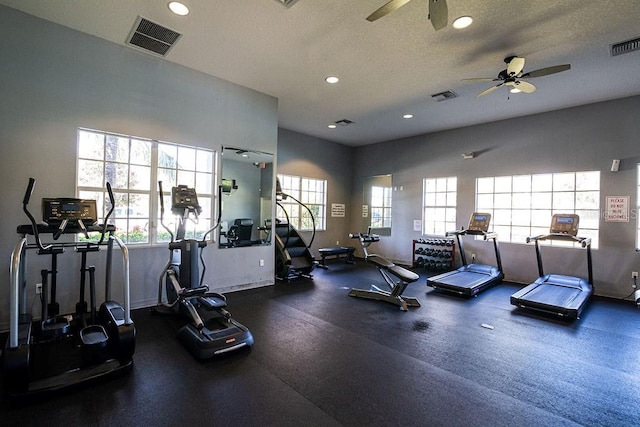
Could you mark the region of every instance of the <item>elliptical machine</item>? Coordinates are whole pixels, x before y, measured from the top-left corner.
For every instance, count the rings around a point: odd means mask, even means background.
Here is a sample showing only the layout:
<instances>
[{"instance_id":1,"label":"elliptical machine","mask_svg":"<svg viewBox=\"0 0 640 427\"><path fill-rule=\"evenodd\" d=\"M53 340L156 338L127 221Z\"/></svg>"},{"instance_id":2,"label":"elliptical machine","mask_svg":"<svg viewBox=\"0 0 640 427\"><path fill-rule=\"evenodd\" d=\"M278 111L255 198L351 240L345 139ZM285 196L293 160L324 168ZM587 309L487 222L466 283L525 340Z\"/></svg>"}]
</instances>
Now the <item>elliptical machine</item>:
<instances>
[{"instance_id":1,"label":"elliptical machine","mask_svg":"<svg viewBox=\"0 0 640 427\"><path fill-rule=\"evenodd\" d=\"M205 359L253 345L253 336L247 328L232 318L231 314L226 309L227 304L225 296L219 293L209 292L208 286L203 283L206 267L203 257L203 250L207 245L206 237L218 226L219 222L207 231L200 240L186 238L186 227L189 220L197 222L201 210L195 189L184 185L179 185L172 188L172 202L171 211L179 220L175 234L164 222L164 200L161 180L159 186L161 213L161 224L171 237L169 245L170 255L168 262L159 278L158 302L153 312L177 314L190 322L179 329L177 337L197 359ZM203 266L199 274L199 264Z\"/></svg>"},{"instance_id":2,"label":"elliptical machine","mask_svg":"<svg viewBox=\"0 0 640 427\"><path fill-rule=\"evenodd\" d=\"M23 210L31 222L17 227L20 238L12 253L10 292L10 330L3 356L4 386L10 396L26 396L59 390L129 370L132 366L136 331L130 316L129 295L129 262L127 246L115 235L115 226L107 223L115 207L111 186L107 183L111 207L102 225L97 225L97 201L71 198L44 198L42 202L44 223L38 223L27 208L36 181L31 177L23 201ZM80 296L75 313L61 315L56 297L58 258L68 247L81 254ZM34 321L27 305L27 252L34 249L39 256L51 256L51 268L41 270L42 283L41 292L42 311L40 321ZM124 306L111 299L111 272L113 245L115 241L122 251L124 271ZM97 311L96 300L95 266L87 266L87 253L100 253L100 247L106 245L105 300ZM83 234L86 240L70 241L57 241L61 236ZM90 305L89 310L85 298L85 289L87 272L89 277ZM46 244L42 243L41 235L51 235L53 242ZM100 233L99 242L90 239L89 232ZM27 236L33 236L35 243L28 243Z\"/></svg>"}]
</instances>

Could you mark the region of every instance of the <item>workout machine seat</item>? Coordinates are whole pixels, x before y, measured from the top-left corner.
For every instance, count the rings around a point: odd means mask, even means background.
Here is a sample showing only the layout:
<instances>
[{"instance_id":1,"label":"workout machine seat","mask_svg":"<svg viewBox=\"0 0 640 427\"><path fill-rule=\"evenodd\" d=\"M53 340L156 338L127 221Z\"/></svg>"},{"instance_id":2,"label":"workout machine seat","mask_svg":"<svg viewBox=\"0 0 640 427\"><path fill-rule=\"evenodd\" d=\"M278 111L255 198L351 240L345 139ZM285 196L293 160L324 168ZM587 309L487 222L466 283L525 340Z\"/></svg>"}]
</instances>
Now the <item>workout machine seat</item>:
<instances>
[{"instance_id":1,"label":"workout machine seat","mask_svg":"<svg viewBox=\"0 0 640 427\"><path fill-rule=\"evenodd\" d=\"M326 257L334 257L337 259L339 259L341 255L346 255L345 263L353 264L355 262L353 261L355 249L354 247L335 246L337 247L320 248L318 251L321 257L321 261L318 267L325 269L329 269L326 263Z\"/></svg>"},{"instance_id":2,"label":"workout machine seat","mask_svg":"<svg viewBox=\"0 0 640 427\"><path fill-rule=\"evenodd\" d=\"M368 245L379 240L379 236L373 235L356 233L351 235L352 238L359 238L367 262L374 264L384 279L389 289L390 290L383 290L372 284L369 290L361 289L351 289L348 295L353 297L357 297L387 302L398 306L403 311L407 311L409 307L421 307L420 302L415 298L402 295L408 285L418 280L419 275L397 265L381 256L374 254L369 254L367 250Z\"/></svg>"},{"instance_id":3,"label":"workout machine seat","mask_svg":"<svg viewBox=\"0 0 640 427\"><path fill-rule=\"evenodd\" d=\"M577 319L585 307L593 292L593 286L585 279L577 277L553 274L549 274L538 278L537 280L514 294L510 298L511 304L523 308L533 309L573 319Z\"/></svg>"},{"instance_id":4,"label":"workout machine seat","mask_svg":"<svg viewBox=\"0 0 640 427\"><path fill-rule=\"evenodd\" d=\"M427 284L432 287L439 288L467 296L473 296L485 289L499 282L503 279L503 273L495 266L480 264L469 264L461 267L456 270L427 278Z\"/></svg>"}]
</instances>

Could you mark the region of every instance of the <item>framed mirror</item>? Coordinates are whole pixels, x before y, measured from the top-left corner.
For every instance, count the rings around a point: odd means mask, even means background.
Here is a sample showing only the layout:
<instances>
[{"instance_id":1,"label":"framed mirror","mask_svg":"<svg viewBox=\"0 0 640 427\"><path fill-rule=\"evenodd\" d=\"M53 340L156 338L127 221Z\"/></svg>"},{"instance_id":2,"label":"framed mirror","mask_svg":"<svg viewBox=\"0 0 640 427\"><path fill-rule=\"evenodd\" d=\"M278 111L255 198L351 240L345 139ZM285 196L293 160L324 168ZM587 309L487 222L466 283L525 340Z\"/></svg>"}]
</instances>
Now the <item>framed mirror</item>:
<instances>
[{"instance_id":1,"label":"framed mirror","mask_svg":"<svg viewBox=\"0 0 640 427\"><path fill-rule=\"evenodd\" d=\"M392 174L365 177L363 183L363 230L367 230L370 226L372 233L389 236L391 233L392 209Z\"/></svg>"},{"instance_id":2,"label":"framed mirror","mask_svg":"<svg viewBox=\"0 0 640 427\"><path fill-rule=\"evenodd\" d=\"M222 200L221 219L219 230L219 244L221 248L233 248L271 244L272 229L274 166L273 162L274 158L273 154L266 153L231 147L223 147L221 165L221 196Z\"/></svg>"}]
</instances>

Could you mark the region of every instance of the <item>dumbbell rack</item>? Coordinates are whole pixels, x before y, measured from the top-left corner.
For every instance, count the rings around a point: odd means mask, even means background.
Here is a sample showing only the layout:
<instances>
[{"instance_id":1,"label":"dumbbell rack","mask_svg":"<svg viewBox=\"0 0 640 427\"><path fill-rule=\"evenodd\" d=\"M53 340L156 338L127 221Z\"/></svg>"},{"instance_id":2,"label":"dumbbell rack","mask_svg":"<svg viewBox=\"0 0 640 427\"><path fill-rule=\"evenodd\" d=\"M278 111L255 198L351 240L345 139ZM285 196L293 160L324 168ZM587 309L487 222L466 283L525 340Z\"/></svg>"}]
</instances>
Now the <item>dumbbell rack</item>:
<instances>
[{"instance_id":1,"label":"dumbbell rack","mask_svg":"<svg viewBox=\"0 0 640 427\"><path fill-rule=\"evenodd\" d=\"M430 271L447 271L455 268L455 240L450 238L434 237L422 239L413 240L413 260L412 264L414 268L423 268Z\"/></svg>"}]
</instances>

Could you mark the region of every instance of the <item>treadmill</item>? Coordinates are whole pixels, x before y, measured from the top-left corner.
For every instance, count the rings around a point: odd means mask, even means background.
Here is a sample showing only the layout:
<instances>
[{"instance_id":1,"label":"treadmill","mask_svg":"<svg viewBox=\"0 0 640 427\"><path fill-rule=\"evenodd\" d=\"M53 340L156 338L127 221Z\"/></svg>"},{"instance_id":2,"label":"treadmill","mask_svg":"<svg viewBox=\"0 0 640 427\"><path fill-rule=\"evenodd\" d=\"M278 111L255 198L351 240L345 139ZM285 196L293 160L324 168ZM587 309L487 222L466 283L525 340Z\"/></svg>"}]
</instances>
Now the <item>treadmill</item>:
<instances>
[{"instance_id":1,"label":"treadmill","mask_svg":"<svg viewBox=\"0 0 640 427\"><path fill-rule=\"evenodd\" d=\"M579 319L580 315L593 293L593 281L591 247L591 239L586 237L577 237L579 221L579 216L574 214L553 214L549 235L532 236L527 238L527 243L534 241L535 245L538 267L540 277L534 282L514 294L510 298L511 304L524 309L530 309L548 313L573 320ZM588 279L571 276L552 274L544 275L543 266L539 242L546 240L559 240L579 243L586 251L587 257Z\"/></svg>"},{"instance_id":2,"label":"treadmill","mask_svg":"<svg viewBox=\"0 0 640 427\"><path fill-rule=\"evenodd\" d=\"M456 231L446 233L447 236L455 235L456 237L463 266L455 270L427 278L427 285L435 288L465 296L475 296L482 291L500 282L504 277L499 249L497 241L497 233L491 232L487 232L492 214L475 212L471 216L468 229L463 229ZM467 235L478 236L483 236L484 240L493 240L497 266L478 264L467 264L463 241L462 237Z\"/></svg>"}]
</instances>

